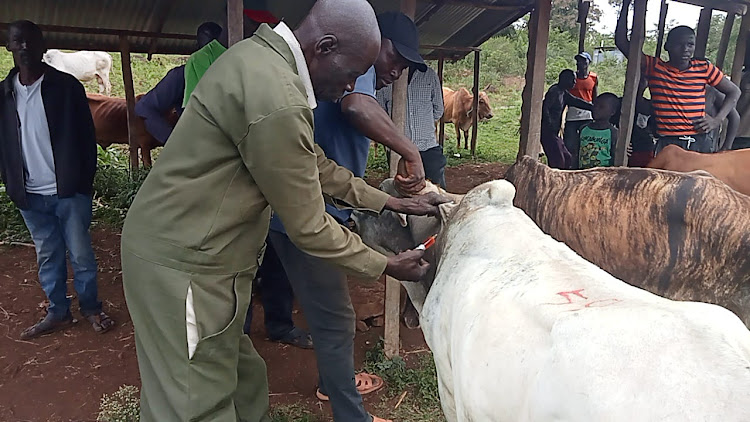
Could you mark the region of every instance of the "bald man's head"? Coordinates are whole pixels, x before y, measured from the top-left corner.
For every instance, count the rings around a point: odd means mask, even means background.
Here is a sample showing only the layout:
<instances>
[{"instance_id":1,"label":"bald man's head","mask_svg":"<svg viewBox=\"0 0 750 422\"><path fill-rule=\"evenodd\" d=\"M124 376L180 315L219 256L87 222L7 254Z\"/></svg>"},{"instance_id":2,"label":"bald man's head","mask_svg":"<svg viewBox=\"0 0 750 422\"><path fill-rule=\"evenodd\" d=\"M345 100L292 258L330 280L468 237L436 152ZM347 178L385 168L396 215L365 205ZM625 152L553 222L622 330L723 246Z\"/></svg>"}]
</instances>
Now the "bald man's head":
<instances>
[{"instance_id":1,"label":"bald man's head","mask_svg":"<svg viewBox=\"0 0 750 422\"><path fill-rule=\"evenodd\" d=\"M381 37L374 11L366 0L318 0L295 32L304 53L309 69L316 97L322 100L335 100L341 98L345 92L353 90L356 79L367 71L377 59L380 49Z\"/></svg>"}]
</instances>

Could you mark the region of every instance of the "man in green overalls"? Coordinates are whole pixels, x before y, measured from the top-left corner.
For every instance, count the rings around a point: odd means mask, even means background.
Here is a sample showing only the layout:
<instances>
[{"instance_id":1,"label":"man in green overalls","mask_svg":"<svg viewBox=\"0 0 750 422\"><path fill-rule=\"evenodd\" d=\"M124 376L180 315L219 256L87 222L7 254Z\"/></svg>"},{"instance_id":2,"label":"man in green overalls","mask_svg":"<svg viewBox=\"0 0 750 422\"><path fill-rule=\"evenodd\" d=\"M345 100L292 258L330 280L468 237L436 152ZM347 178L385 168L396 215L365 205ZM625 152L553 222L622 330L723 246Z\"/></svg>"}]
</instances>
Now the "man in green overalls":
<instances>
[{"instance_id":1,"label":"man in green overalls","mask_svg":"<svg viewBox=\"0 0 750 422\"><path fill-rule=\"evenodd\" d=\"M334 100L353 88L355 79L373 65L380 48L380 34L373 10L365 0L319 0L294 33L282 22L274 30L264 24L253 37L234 45L211 66L194 91L179 122L128 213L122 233L123 280L127 303L135 329L137 352L142 383L141 422L204 421L267 421L268 389L265 365L243 332L244 315L250 300L251 281L262 257L272 207L282 220L289 237L299 249L363 279L375 279L385 272L401 280L418 280L428 270L421 251L408 251L389 259L365 246L358 237L336 223L324 210L324 195L335 200L335 204L380 212L385 208L412 214L436 214L441 198L397 199L387 196L326 158L313 141L313 112L317 99ZM404 175L400 180L413 188L424 182L418 176Z\"/></svg>"}]
</instances>

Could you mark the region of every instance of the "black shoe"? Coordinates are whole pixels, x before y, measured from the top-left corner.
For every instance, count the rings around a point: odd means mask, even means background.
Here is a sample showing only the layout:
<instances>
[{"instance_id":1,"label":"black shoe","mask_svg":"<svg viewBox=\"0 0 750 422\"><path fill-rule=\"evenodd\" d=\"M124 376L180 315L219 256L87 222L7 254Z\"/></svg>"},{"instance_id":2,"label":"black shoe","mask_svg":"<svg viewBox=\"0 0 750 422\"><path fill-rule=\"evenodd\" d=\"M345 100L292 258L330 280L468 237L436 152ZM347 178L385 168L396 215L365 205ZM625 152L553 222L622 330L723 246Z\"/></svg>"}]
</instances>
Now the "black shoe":
<instances>
[{"instance_id":1,"label":"black shoe","mask_svg":"<svg viewBox=\"0 0 750 422\"><path fill-rule=\"evenodd\" d=\"M287 344L304 349L313 349L313 342L310 334L303 330L295 327L283 337L276 339L271 338L271 341Z\"/></svg>"}]
</instances>

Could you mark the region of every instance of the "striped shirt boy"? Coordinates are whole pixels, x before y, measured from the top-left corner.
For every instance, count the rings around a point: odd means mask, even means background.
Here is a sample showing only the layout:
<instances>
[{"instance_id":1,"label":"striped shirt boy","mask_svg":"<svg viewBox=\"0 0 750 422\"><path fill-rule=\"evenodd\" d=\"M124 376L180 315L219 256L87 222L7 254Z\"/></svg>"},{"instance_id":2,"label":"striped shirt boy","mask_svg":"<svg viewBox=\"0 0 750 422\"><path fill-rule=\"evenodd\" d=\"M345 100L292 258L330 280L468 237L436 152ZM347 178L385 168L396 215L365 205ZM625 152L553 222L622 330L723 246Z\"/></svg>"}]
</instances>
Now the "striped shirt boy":
<instances>
[{"instance_id":1,"label":"striped shirt boy","mask_svg":"<svg viewBox=\"0 0 750 422\"><path fill-rule=\"evenodd\" d=\"M690 66L685 70L681 71L659 58L644 54L645 75L648 79L658 134L663 137L675 137L696 135L700 132L694 127L694 121L704 116L705 111L706 85L716 86L724 77L723 73L706 59L691 58Z\"/></svg>"}]
</instances>

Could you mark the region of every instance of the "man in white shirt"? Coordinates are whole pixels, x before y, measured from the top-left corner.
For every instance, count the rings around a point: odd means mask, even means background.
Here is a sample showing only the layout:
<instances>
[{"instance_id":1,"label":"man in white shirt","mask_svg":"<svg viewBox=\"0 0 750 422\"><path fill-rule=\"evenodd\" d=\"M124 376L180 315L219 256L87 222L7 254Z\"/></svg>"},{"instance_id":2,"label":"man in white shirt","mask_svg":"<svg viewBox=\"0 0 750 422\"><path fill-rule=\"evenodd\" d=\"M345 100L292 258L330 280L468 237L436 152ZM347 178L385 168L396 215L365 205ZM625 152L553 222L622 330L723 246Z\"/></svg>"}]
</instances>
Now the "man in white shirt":
<instances>
[{"instance_id":1,"label":"man in white shirt","mask_svg":"<svg viewBox=\"0 0 750 422\"><path fill-rule=\"evenodd\" d=\"M41 61L45 49L42 31L30 21L19 21L9 24L7 49L13 54L15 66L0 86L0 173L10 198L19 208L36 247L40 283L50 303L44 318L21 333L21 338L29 339L63 329L73 323L67 291L67 253L74 271L74 285L78 296L81 314L100 334L114 327L114 321L103 312L97 291L97 267L89 232L92 210L92 195L93 178L96 168L96 147L93 123L83 87L74 77L56 70Z\"/></svg>"}]
</instances>

